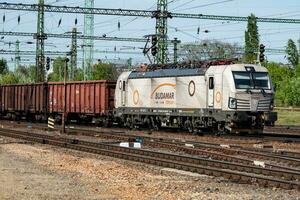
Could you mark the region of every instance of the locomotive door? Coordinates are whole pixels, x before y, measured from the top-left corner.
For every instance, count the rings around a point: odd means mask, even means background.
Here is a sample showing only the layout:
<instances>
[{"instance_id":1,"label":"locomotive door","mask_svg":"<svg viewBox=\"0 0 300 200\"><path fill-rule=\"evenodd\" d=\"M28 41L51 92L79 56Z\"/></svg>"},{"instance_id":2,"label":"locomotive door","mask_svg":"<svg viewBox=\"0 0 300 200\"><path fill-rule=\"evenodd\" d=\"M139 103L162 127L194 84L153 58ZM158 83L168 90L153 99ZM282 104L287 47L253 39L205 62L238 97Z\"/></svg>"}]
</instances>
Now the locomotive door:
<instances>
[{"instance_id":1,"label":"locomotive door","mask_svg":"<svg viewBox=\"0 0 300 200\"><path fill-rule=\"evenodd\" d=\"M126 82L124 81L122 81L122 87L121 96L122 106L125 106L126 102Z\"/></svg>"},{"instance_id":2,"label":"locomotive door","mask_svg":"<svg viewBox=\"0 0 300 200\"><path fill-rule=\"evenodd\" d=\"M215 88L214 84L215 86L214 81L215 83L214 78L213 76L209 76L208 87L208 98L207 103L208 101L208 107L214 107L214 86Z\"/></svg>"}]
</instances>

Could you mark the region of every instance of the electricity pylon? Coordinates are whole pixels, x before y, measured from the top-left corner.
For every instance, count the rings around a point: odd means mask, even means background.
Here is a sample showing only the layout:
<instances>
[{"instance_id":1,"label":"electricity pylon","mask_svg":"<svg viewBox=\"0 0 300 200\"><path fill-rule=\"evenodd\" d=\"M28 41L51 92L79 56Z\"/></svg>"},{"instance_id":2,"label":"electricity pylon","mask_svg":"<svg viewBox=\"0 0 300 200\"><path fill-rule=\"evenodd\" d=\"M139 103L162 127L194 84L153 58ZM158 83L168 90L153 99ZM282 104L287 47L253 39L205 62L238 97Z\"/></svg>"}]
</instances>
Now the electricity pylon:
<instances>
[{"instance_id":1,"label":"electricity pylon","mask_svg":"<svg viewBox=\"0 0 300 200\"><path fill-rule=\"evenodd\" d=\"M89 39L84 39L83 44L83 58L84 58L83 62L84 76L84 80L91 80L92 78L92 74L93 68L92 70L93 62L93 54L94 44L94 40L87 38ZM94 15L88 13L84 15L84 35L87 36L94 36ZM85 0L85 8L94 8L94 0Z\"/></svg>"},{"instance_id":2,"label":"electricity pylon","mask_svg":"<svg viewBox=\"0 0 300 200\"><path fill-rule=\"evenodd\" d=\"M36 40L36 82L44 82L45 80L45 65L44 46L44 40L46 39L46 35L44 33L44 0L39 0L38 7L37 29Z\"/></svg>"}]
</instances>

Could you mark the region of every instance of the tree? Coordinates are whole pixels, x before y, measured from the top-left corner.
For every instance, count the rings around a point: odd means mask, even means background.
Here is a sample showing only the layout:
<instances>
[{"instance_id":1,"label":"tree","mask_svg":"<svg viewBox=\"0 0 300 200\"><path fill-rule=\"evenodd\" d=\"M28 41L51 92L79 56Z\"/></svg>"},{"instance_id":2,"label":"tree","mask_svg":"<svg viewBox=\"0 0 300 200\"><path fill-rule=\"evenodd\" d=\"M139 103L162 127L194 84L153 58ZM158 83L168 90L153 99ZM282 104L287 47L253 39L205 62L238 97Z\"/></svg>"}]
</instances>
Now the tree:
<instances>
[{"instance_id":1,"label":"tree","mask_svg":"<svg viewBox=\"0 0 300 200\"><path fill-rule=\"evenodd\" d=\"M286 65L280 64L281 63L270 62L267 67L272 79L273 85L276 86L276 92L275 96L276 104L277 106L281 105L286 106L300 106L300 76L297 76L297 70L295 74L295 70L290 68Z\"/></svg>"},{"instance_id":2,"label":"tree","mask_svg":"<svg viewBox=\"0 0 300 200\"><path fill-rule=\"evenodd\" d=\"M65 62L65 57L59 57L55 59L54 58L53 65L53 70L48 76L48 81L52 81L55 82L59 81L63 81L63 77Z\"/></svg>"},{"instance_id":3,"label":"tree","mask_svg":"<svg viewBox=\"0 0 300 200\"><path fill-rule=\"evenodd\" d=\"M299 63L299 56L296 44L295 43L292 39L289 39L287 45L286 49L287 59L289 62L293 67L294 69Z\"/></svg>"},{"instance_id":4,"label":"tree","mask_svg":"<svg viewBox=\"0 0 300 200\"><path fill-rule=\"evenodd\" d=\"M3 84L14 84L19 83L19 80L14 73L10 72L7 73L2 76L1 75L0 83Z\"/></svg>"},{"instance_id":5,"label":"tree","mask_svg":"<svg viewBox=\"0 0 300 200\"><path fill-rule=\"evenodd\" d=\"M75 68L74 71L74 81L80 81L84 80L84 72L82 68Z\"/></svg>"},{"instance_id":6,"label":"tree","mask_svg":"<svg viewBox=\"0 0 300 200\"><path fill-rule=\"evenodd\" d=\"M6 60L2 58L0 61L0 74L4 74L8 72L8 69Z\"/></svg>"},{"instance_id":7,"label":"tree","mask_svg":"<svg viewBox=\"0 0 300 200\"><path fill-rule=\"evenodd\" d=\"M35 66L31 65L33 66L26 67L28 66L20 66L16 69L15 74L15 76L18 78L20 83L33 83L35 80L35 74L36 70Z\"/></svg>"},{"instance_id":8,"label":"tree","mask_svg":"<svg viewBox=\"0 0 300 200\"><path fill-rule=\"evenodd\" d=\"M254 14L251 14L248 18L247 30L245 32L245 61L249 63L254 63L254 62L257 58L257 54L259 46L259 38L257 22L256 18Z\"/></svg>"},{"instance_id":9,"label":"tree","mask_svg":"<svg viewBox=\"0 0 300 200\"><path fill-rule=\"evenodd\" d=\"M300 62L295 68L295 73L296 77L300 77Z\"/></svg>"},{"instance_id":10,"label":"tree","mask_svg":"<svg viewBox=\"0 0 300 200\"><path fill-rule=\"evenodd\" d=\"M112 64L100 63L94 65L94 69L93 80L116 80L117 76L117 72L115 68Z\"/></svg>"},{"instance_id":11,"label":"tree","mask_svg":"<svg viewBox=\"0 0 300 200\"><path fill-rule=\"evenodd\" d=\"M195 61L213 59L220 59L237 57L238 56L237 49L239 48L237 44L232 44L216 40L203 40L203 41L196 43L189 43L181 45L179 49L179 57L183 60L191 60Z\"/></svg>"},{"instance_id":12,"label":"tree","mask_svg":"<svg viewBox=\"0 0 300 200\"><path fill-rule=\"evenodd\" d=\"M275 85L277 87L283 81L287 79L289 79L293 77L293 71L286 65L285 65L278 63L273 62L269 62L267 65L268 70L271 76L271 78L274 86Z\"/></svg>"}]
</instances>

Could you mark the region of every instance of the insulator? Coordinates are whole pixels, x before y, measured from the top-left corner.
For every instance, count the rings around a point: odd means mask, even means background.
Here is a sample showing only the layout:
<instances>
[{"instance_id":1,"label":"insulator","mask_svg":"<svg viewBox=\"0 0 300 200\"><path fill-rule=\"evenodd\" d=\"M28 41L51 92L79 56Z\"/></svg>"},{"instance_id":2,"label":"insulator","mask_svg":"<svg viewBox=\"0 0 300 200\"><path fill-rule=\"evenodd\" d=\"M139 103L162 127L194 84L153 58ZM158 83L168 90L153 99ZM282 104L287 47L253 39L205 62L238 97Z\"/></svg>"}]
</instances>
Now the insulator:
<instances>
[{"instance_id":1,"label":"insulator","mask_svg":"<svg viewBox=\"0 0 300 200\"><path fill-rule=\"evenodd\" d=\"M114 48L114 51L118 50L117 49L116 45Z\"/></svg>"},{"instance_id":2,"label":"insulator","mask_svg":"<svg viewBox=\"0 0 300 200\"><path fill-rule=\"evenodd\" d=\"M200 32L200 27L198 27L197 29L197 33L199 36Z\"/></svg>"},{"instance_id":3,"label":"insulator","mask_svg":"<svg viewBox=\"0 0 300 200\"><path fill-rule=\"evenodd\" d=\"M77 25L78 21L77 17L75 20L75 25Z\"/></svg>"},{"instance_id":4,"label":"insulator","mask_svg":"<svg viewBox=\"0 0 300 200\"><path fill-rule=\"evenodd\" d=\"M120 26L120 21L118 21L118 29L120 32L120 28L121 24Z\"/></svg>"},{"instance_id":5,"label":"insulator","mask_svg":"<svg viewBox=\"0 0 300 200\"><path fill-rule=\"evenodd\" d=\"M20 24L20 14L18 17L18 24Z\"/></svg>"},{"instance_id":6,"label":"insulator","mask_svg":"<svg viewBox=\"0 0 300 200\"><path fill-rule=\"evenodd\" d=\"M59 21L58 26L59 28L60 26L62 21L62 17Z\"/></svg>"},{"instance_id":7,"label":"insulator","mask_svg":"<svg viewBox=\"0 0 300 200\"><path fill-rule=\"evenodd\" d=\"M6 18L4 13L3 18L3 23L4 23Z\"/></svg>"}]
</instances>

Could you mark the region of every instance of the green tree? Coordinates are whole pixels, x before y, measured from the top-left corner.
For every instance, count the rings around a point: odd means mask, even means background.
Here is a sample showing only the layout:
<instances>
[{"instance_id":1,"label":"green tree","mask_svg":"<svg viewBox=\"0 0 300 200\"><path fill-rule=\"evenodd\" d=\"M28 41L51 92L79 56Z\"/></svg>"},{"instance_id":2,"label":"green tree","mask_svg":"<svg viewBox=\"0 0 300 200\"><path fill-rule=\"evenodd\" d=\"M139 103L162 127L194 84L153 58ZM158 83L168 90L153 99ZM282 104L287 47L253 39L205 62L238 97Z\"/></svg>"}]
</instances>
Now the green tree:
<instances>
[{"instance_id":1,"label":"green tree","mask_svg":"<svg viewBox=\"0 0 300 200\"><path fill-rule=\"evenodd\" d=\"M18 78L14 73L10 72L7 73L0 77L2 78L0 80L1 84L14 84L19 83L19 79Z\"/></svg>"},{"instance_id":2,"label":"green tree","mask_svg":"<svg viewBox=\"0 0 300 200\"><path fill-rule=\"evenodd\" d=\"M287 59L289 62L293 67L294 69L299 63L299 56L296 44L295 43L292 39L289 39L287 45L286 49Z\"/></svg>"},{"instance_id":3,"label":"green tree","mask_svg":"<svg viewBox=\"0 0 300 200\"><path fill-rule=\"evenodd\" d=\"M82 68L77 68L75 69L74 70L74 81L80 81L84 80L84 72Z\"/></svg>"},{"instance_id":4,"label":"green tree","mask_svg":"<svg viewBox=\"0 0 300 200\"><path fill-rule=\"evenodd\" d=\"M52 81L55 82L59 81L63 81L63 77L65 62L65 57L59 57L55 59L54 58L53 65L53 70L48 76L48 81Z\"/></svg>"},{"instance_id":5,"label":"green tree","mask_svg":"<svg viewBox=\"0 0 300 200\"><path fill-rule=\"evenodd\" d=\"M6 60L2 58L0 61L0 74L4 74L8 72L7 61Z\"/></svg>"},{"instance_id":6,"label":"green tree","mask_svg":"<svg viewBox=\"0 0 300 200\"><path fill-rule=\"evenodd\" d=\"M117 72L115 68L112 64L100 63L94 65L94 69L93 80L116 80L117 76Z\"/></svg>"},{"instance_id":7,"label":"green tree","mask_svg":"<svg viewBox=\"0 0 300 200\"><path fill-rule=\"evenodd\" d=\"M276 97L286 106L300 106L300 77L293 77L293 78L285 80L282 82L281 89L276 93Z\"/></svg>"},{"instance_id":8,"label":"green tree","mask_svg":"<svg viewBox=\"0 0 300 200\"><path fill-rule=\"evenodd\" d=\"M254 14L251 14L248 18L247 30L245 32L245 58L244 58L247 63L254 63L254 62L257 58L257 54L259 46L259 36L258 31L257 20Z\"/></svg>"},{"instance_id":9,"label":"green tree","mask_svg":"<svg viewBox=\"0 0 300 200\"><path fill-rule=\"evenodd\" d=\"M275 84L276 88L282 81L292 78L293 76L294 75L292 70L286 65L281 64L279 63L273 62L269 62L267 65L268 70L271 76L271 78L274 86Z\"/></svg>"},{"instance_id":10,"label":"green tree","mask_svg":"<svg viewBox=\"0 0 300 200\"><path fill-rule=\"evenodd\" d=\"M232 58L238 56L237 48L238 50L239 46L237 44L233 44L220 41L216 40L202 40L204 41L194 43L190 43L182 44L179 49L179 57L184 60L189 60L196 61L200 60L217 59Z\"/></svg>"},{"instance_id":11,"label":"green tree","mask_svg":"<svg viewBox=\"0 0 300 200\"><path fill-rule=\"evenodd\" d=\"M295 75L298 77L300 77L300 62L295 68Z\"/></svg>"},{"instance_id":12,"label":"green tree","mask_svg":"<svg viewBox=\"0 0 300 200\"><path fill-rule=\"evenodd\" d=\"M31 65L33 66L20 66L16 69L15 74L15 75L19 80L20 83L33 83L35 80L35 74L36 70L35 66Z\"/></svg>"},{"instance_id":13,"label":"green tree","mask_svg":"<svg viewBox=\"0 0 300 200\"><path fill-rule=\"evenodd\" d=\"M297 71L295 71L299 68L294 69L290 68L286 65L280 64L281 63L270 62L267 67L272 79L273 85L276 86L275 101L276 105L279 106L300 106L300 76L297 76Z\"/></svg>"}]
</instances>

